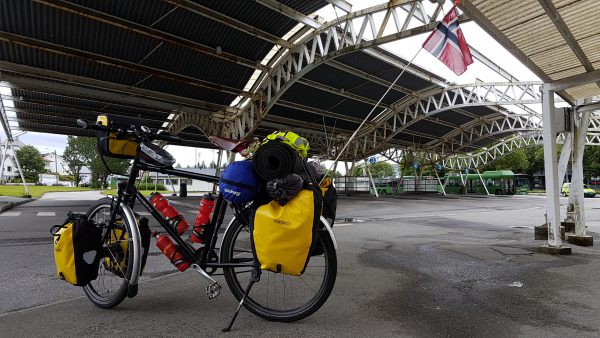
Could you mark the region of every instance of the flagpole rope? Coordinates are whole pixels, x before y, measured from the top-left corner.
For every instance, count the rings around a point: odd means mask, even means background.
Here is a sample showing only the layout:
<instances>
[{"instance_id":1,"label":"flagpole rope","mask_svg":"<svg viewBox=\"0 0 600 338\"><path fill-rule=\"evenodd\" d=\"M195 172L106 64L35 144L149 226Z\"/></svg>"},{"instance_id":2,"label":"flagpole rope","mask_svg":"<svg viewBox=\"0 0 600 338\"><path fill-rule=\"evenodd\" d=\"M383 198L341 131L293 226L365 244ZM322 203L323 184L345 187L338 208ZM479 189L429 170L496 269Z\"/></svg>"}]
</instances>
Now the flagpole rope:
<instances>
[{"instance_id":1,"label":"flagpole rope","mask_svg":"<svg viewBox=\"0 0 600 338\"><path fill-rule=\"evenodd\" d=\"M342 149L338 154L331 167L327 172L331 172L335 163L337 162L348 146L356 136L359 131L362 127L368 120L376 108L377 108L388 93L412 63L416 57L423 48L422 46L415 54L412 58L404 67L400 73L390 85L378 101L373 107L369 113L354 132L348 140ZM322 178L320 183L322 182L326 175Z\"/></svg>"}]
</instances>

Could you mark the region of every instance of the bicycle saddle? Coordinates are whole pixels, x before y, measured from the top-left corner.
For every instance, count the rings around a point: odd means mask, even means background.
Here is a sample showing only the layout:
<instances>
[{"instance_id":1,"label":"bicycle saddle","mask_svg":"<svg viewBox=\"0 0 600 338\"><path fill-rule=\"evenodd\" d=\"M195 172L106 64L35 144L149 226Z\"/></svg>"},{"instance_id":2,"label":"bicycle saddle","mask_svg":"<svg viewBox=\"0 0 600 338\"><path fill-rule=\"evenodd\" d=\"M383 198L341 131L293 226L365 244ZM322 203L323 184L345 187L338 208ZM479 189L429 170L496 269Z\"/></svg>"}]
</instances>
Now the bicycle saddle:
<instances>
[{"instance_id":1,"label":"bicycle saddle","mask_svg":"<svg viewBox=\"0 0 600 338\"><path fill-rule=\"evenodd\" d=\"M227 138L216 136L209 136L209 141L217 146L222 149L228 151L237 152L235 153L241 152L246 149L254 142L254 138L247 138L242 140L238 140Z\"/></svg>"}]
</instances>

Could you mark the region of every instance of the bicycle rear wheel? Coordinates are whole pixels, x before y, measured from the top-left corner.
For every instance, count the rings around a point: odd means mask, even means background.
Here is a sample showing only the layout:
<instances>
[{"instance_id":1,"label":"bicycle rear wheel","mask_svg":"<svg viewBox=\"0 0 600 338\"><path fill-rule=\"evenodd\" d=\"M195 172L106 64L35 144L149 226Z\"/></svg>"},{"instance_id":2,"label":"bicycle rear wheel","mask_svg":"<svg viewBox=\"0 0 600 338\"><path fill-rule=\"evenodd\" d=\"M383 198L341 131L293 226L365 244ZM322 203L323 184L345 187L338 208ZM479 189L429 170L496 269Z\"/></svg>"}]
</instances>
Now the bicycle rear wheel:
<instances>
[{"instance_id":1,"label":"bicycle rear wheel","mask_svg":"<svg viewBox=\"0 0 600 338\"><path fill-rule=\"evenodd\" d=\"M316 240L323 248L321 253L312 257L304 272L301 276L293 276L262 270L260 281L255 284L244 302L244 306L250 311L258 316L271 321L291 322L305 318L319 309L328 298L334 286L337 272L337 261L335 249L332 241L326 230L319 230ZM226 263L253 262L253 256L251 247L249 227L236 220L234 220L224 238L221 250L221 262ZM236 299L241 300L251 276L251 268L224 268L224 275L228 285Z\"/></svg>"},{"instance_id":2,"label":"bicycle rear wheel","mask_svg":"<svg viewBox=\"0 0 600 338\"><path fill-rule=\"evenodd\" d=\"M86 295L93 304L101 308L111 308L121 303L126 298L128 287L128 281L131 277L133 260L133 247L129 245L131 236L131 226L124 215L120 207L114 224L110 224L111 210L113 203L112 198L103 198L94 203L90 208L87 214L88 218L93 221L101 227L103 242L102 247L103 257L100 262L97 279L92 281L83 288Z\"/></svg>"}]
</instances>

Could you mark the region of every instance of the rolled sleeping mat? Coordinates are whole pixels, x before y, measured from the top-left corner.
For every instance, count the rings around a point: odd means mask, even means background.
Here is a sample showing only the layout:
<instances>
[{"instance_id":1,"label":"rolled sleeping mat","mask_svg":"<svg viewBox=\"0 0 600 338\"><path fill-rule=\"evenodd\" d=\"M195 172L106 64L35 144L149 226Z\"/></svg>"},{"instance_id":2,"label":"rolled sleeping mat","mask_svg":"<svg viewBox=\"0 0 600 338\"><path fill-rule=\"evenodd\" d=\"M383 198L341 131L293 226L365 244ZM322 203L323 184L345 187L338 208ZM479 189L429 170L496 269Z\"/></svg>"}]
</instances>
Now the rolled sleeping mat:
<instances>
[{"instance_id":1,"label":"rolled sleeping mat","mask_svg":"<svg viewBox=\"0 0 600 338\"><path fill-rule=\"evenodd\" d=\"M254 169L257 175L263 180L268 181L278 178L286 177L289 174L295 171L300 161L299 155L289 146L280 142L267 142L259 147L256 151L253 157Z\"/></svg>"}]
</instances>

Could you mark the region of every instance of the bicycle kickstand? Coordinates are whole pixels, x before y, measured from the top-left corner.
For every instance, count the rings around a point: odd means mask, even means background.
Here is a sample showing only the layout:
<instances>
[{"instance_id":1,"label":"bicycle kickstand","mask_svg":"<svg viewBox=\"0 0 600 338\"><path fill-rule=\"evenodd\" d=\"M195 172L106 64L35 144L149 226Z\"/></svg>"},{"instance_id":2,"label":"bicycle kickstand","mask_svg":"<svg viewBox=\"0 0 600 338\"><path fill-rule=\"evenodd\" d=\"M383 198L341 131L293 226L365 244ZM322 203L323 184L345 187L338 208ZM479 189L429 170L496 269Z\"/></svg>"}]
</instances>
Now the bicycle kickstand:
<instances>
[{"instance_id":1,"label":"bicycle kickstand","mask_svg":"<svg viewBox=\"0 0 600 338\"><path fill-rule=\"evenodd\" d=\"M254 267L252 273L252 277L245 291L231 320L226 328L222 329L222 332L229 332L231 329L243 304L253 285L260 280L260 271L261 270L256 267Z\"/></svg>"}]
</instances>

